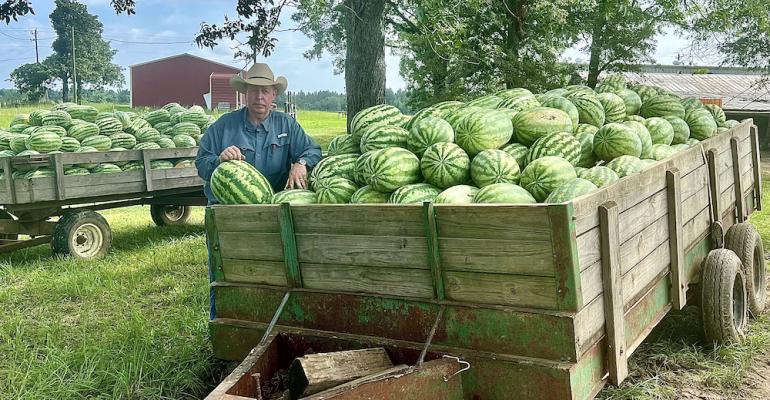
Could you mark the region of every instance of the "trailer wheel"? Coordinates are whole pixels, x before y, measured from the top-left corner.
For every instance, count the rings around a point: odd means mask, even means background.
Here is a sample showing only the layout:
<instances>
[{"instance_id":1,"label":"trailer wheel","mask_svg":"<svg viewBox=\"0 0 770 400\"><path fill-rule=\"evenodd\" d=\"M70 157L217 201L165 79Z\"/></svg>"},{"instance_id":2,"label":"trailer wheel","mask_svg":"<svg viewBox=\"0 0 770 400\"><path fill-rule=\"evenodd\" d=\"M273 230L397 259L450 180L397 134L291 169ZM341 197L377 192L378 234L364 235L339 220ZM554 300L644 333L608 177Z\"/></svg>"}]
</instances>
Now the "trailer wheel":
<instances>
[{"instance_id":1,"label":"trailer wheel","mask_svg":"<svg viewBox=\"0 0 770 400\"><path fill-rule=\"evenodd\" d=\"M111 246L112 238L112 233L108 223L100 214L89 210L84 210L66 214L56 223L51 241L52 250L57 254L68 254L76 258L85 259L99 258L105 256Z\"/></svg>"},{"instance_id":2,"label":"trailer wheel","mask_svg":"<svg viewBox=\"0 0 770 400\"><path fill-rule=\"evenodd\" d=\"M731 343L740 342L744 336L748 318L747 311L745 276L742 271L740 259L731 250L723 249L711 250L704 262L702 274L701 310L705 335L707 340L719 343Z\"/></svg>"},{"instance_id":3,"label":"trailer wheel","mask_svg":"<svg viewBox=\"0 0 770 400\"><path fill-rule=\"evenodd\" d=\"M765 307L767 298L767 285L766 278L767 274L765 262L763 246L761 238L755 227L748 223L739 223L729 228L725 237L725 247L733 251L741 261L743 270L746 280L746 285L748 296L748 308L750 316L755 317L759 316L763 311Z\"/></svg>"},{"instance_id":4,"label":"trailer wheel","mask_svg":"<svg viewBox=\"0 0 770 400\"><path fill-rule=\"evenodd\" d=\"M186 223L190 218L192 209L188 206L158 205L151 205L150 210L151 217L154 223L158 226L180 225Z\"/></svg>"},{"instance_id":5,"label":"trailer wheel","mask_svg":"<svg viewBox=\"0 0 770 400\"><path fill-rule=\"evenodd\" d=\"M0 240L18 240L18 234L6 233L0 233ZM13 220L13 218L9 213L4 210L0 210L0 219L7 220Z\"/></svg>"}]
</instances>

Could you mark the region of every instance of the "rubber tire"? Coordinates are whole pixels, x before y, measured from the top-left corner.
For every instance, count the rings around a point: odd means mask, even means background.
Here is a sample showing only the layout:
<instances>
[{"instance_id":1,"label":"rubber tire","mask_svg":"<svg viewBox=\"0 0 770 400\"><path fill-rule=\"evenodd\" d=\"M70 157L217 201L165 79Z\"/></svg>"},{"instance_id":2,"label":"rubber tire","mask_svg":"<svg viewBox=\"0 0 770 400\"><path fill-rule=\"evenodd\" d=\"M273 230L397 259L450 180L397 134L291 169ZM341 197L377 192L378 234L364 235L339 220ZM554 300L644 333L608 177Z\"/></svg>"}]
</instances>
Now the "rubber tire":
<instances>
[{"instance_id":1,"label":"rubber tire","mask_svg":"<svg viewBox=\"0 0 770 400\"><path fill-rule=\"evenodd\" d=\"M106 255L111 246L112 238L111 228L105 219L99 213L89 210L81 210L64 215L55 225L51 241L51 246L54 253L61 255L69 255L75 258L82 259L89 259L100 258ZM71 247L73 236L77 234L78 228L86 224L93 224L101 233L102 239L102 243L95 254L85 257L80 254Z\"/></svg>"},{"instance_id":2,"label":"rubber tire","mask_svg":"<svg viewBox=\"0 0 770 400\"><path fill-rule=\"evenodd\" d=\"M742 271L740 259L730 249L718 249L710 251L703 264L701 286L701 311L705 336L708 341L722 344L737 343L743 340L748 322L748 309L746 299L745 277Z\"/></svg>"},{"instance_id":3,"label":"rubber tire","mask_svg":"<svg viewBox=\"0 0 770 400\"><path fill-rule=\"evenodd\" d=\"M767 302L767 273L762 240L758 232L754 226L749 223L739 223L729 228L725 237L725 248L732 250L738 257L741 261L744 274L746 278L746 285L748 296L748 303L749 315L754 318L759 316L764 310Z\"/></svg>"},{"instance_id":4,"label":"rubber tire","mask_svg":"<svg viewBox=\"0 0 770 400\"><path fill-rule=\"evenodd\" d=\"M19 235L17 234L0 234L0 239L7 240L18 240ZM15 219L8 212L4 210L0 210L0 219L10 220Z\"/></svg>"},{"instance_id":5,"label":"rubber tire","mask_svg":"<svg viewBox=\"0 0 770 400\"><path fill-rule=\"evenodd\" d=\"M192 207L188 206L177 206L155 205L150 205L150 211L151 217L154 223L158 226L166 226L179 225L187 223L191 217ZM166 209L172 207L180 207L183 209L182 214L179 218L175 219L169 218L166 212Z\"/></svg>"}]
</instances>

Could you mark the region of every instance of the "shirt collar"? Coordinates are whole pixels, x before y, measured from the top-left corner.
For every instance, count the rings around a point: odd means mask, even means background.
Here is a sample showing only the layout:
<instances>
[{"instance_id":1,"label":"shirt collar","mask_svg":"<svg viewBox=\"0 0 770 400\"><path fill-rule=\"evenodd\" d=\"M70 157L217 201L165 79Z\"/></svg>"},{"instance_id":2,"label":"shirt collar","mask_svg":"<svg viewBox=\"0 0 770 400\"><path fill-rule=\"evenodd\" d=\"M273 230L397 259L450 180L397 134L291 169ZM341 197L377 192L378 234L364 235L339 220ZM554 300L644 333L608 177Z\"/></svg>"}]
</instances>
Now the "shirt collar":
<instances>
[{"instance_id":1,"label":"shirt collar","mask_svg":"<svg viewBox=\"0 0 770 400\"><path fill-rule=\"evenodd\" d=\"M253 132L262 131L270 133L270 128L269 130L270 123L274 115L274 111L270 112L265 120L256 125L251 122L248 117L248 108L244 106L243 111L243 119L244 125L248 131Z\"/></svg>"}]
</instances>

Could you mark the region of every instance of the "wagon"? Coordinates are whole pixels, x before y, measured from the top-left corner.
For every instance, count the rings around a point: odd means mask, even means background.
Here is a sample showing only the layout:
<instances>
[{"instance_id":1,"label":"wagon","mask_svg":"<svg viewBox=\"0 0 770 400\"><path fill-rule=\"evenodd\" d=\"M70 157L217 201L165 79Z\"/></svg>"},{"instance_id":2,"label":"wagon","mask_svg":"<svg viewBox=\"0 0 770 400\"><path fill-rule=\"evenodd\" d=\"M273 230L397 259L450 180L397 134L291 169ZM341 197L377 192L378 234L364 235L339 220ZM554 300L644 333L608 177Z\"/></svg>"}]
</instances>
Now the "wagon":
<instances>
[{"instance_id":1,"label":"wagon","mask_svg":"<svg viewBox=\"0 0 770 400\"><path fill-rule=\"evenodd\" d=\"M628 358L670 310L700 303L707 339L727 342L741 339L750 311L759 312L764 303L765 277L762 243L746 218L761 207L758 134L750 119L738 126L601 189L563 204L511 205L264 205L212 206L205 211L216 315L208 324L216 358L244 361L207 397L211 399L263 398L260 387L270 386L272 377L297 357L314 352L384 347L395 364L406 365L400 372L356 381L310 398L455 399L591 399L609 382L619 384L628 375Z\"/></svg>"},{"instance_id":2,"label":"wagon","mask_svg":"<svg viewBox=\"0 0 770 400\"><path fill-rule=\"evenodd\" d=\"M115 152L61 153L4 158L0 160L0 168L4 172L0 181L0 254L50 242L55 253L70 254L79 258L90 258L105 255L111 244L111 232L106 220L96 211L139 204L150 204L151 219L158 225L182 224L190 217L190 205L207 205L202 190L203 183L194 166L168 169L151 169L152 161L196 157L197 148L179 149L136 150ZM63 170L69 166L105 163L125 163L130 161L143 163L143 170L85 175L66 175ZM11 171L24 171L44 167L54 171L54 176L30 179L14 178ZM19 235L28 235L21 240Z\"/></svg>"}]
</instances>

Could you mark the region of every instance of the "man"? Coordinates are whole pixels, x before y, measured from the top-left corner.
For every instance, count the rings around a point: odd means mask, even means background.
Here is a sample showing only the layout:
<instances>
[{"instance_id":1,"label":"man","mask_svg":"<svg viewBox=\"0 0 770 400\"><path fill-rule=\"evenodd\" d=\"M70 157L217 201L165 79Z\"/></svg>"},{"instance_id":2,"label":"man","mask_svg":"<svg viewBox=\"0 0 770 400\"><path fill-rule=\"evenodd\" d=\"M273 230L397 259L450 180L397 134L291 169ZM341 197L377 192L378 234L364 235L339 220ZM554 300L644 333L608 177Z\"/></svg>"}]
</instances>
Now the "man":
<instances>
[{"instance_id":1,"label":"man","mask_svg":"<svg viewBox=\"0 0 770 400\"><path fill-rule=\"evenodd\" d=\"M196 161L199 176L205 181L204 191L210 204L218 203L209 186L209 181L214 170L220 163L230 160L244 160L257 168L268 180L276 192L288 188L308 188L308 170L315 166L321 158L320 146L304 132L303 128L290 115L270 109L276 96L284 92L288 85L286 78L280 75L276 80L268 64L256 63L243 76L237 75L230 79L230 85L238 92L246 94L246 107L222 116L212 126L207 129L202 139Z\"/></svg>"}]
</instances>

